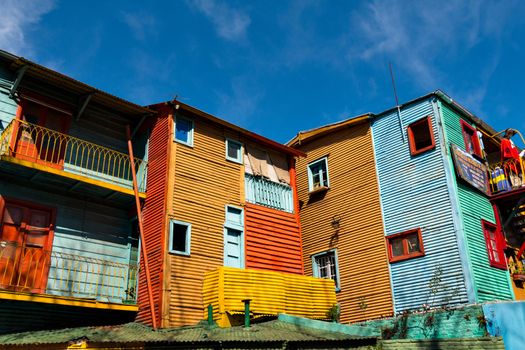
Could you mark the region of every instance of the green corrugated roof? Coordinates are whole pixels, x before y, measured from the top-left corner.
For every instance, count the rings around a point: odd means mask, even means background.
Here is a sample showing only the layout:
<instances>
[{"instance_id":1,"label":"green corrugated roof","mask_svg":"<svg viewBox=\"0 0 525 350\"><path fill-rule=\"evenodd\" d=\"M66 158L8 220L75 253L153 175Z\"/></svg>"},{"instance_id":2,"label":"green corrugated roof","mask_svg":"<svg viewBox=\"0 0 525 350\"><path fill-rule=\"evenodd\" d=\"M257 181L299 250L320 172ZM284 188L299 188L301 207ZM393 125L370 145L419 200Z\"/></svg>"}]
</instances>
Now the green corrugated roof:
<instances>
[{"instance_id":1,"label":"green corrugated roof","mask_svg":"<svg viewBox=\"0 0 525 350\"><path fill-rule=\"evenodd\" d=\"M0 336L0 345L27 345L68 343L75 340L82 339L92 343L102 343L109 342L113 343L152 342L183 342L238 341L250 342L273 341L306 341L376 339L372 337L363 337L324 330L315 329L276 320L253 325L248 330L243 327L219 328L210 328L204 325L166 329L154 331L149 327L138 323L132 323L116 326L71 328L67 329L27 332Z\"/></svg>"}]
</instances>

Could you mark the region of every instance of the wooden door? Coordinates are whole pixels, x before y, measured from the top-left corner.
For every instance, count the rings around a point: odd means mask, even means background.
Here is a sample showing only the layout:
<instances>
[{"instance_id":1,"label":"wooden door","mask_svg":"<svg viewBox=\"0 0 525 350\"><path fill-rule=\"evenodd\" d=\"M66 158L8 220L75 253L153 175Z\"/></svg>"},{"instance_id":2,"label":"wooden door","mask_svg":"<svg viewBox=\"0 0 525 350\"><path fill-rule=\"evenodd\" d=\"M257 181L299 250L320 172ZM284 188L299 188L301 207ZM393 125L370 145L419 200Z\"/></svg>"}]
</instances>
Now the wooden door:
<instances>
[{"instance_id":1,"label":"wooden door","mask_svg":"<svg viewBox=\"0 0 525 350\"><path fill-rule=\"evenodd\" d=\"M243 245L242 242L242 231L237 230L229 228L226 228L225 237L225 253L224 251L225 259L225 266L241 268L243 267L242 256Z\"/></svg>"},{"instance_id":2,"label":"wooden door","mask_svg":"<svg viewBox=\"0 0 525 350\"><path fill-rule=\"evenodd\" d=\"M50 253L53 235L53 211L47 208L27 206L23 204L7 202L3 207L2 224L0 228L0 288L37 293L43 293L46 288L50 262Z\"/></svg>"},{"instance_id":3,"label":"wooden door","mask_svg":"<svg viewBox=\"0 0 525 350\"><path fill-rule=\"evenodd\" d=\"M22 121L18 127L17 134L18 132L15 148L15 157L22 159L27 160L60 169L63 169L64 156L67 145L67 139L64 135L67 131L70 120L68 115L45 105L41 105L30 101L23 101L19 107L17 118Z\"/></svg>"}]
</instances>

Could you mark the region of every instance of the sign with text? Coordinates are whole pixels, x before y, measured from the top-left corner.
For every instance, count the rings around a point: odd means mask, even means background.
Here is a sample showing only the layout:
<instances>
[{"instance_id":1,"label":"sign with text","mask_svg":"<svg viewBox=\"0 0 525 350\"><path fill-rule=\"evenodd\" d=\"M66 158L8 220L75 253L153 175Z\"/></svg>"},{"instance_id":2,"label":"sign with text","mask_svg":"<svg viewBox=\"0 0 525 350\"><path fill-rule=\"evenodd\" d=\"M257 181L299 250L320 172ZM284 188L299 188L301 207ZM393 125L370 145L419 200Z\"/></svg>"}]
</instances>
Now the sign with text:
<instances>
[{"instance_id":1,"label":"sign with text","mask_svg":"<svg viewBox=\"0 0 525 350\"><path fill-rule=\"evenodd\" d=\"M488 177L487 166L476 159L470 154L462 150L455 145L451 145L454 164L457 175L462 179L483 193L488 195L490 194Z\"/></svg>"}]
</instances>

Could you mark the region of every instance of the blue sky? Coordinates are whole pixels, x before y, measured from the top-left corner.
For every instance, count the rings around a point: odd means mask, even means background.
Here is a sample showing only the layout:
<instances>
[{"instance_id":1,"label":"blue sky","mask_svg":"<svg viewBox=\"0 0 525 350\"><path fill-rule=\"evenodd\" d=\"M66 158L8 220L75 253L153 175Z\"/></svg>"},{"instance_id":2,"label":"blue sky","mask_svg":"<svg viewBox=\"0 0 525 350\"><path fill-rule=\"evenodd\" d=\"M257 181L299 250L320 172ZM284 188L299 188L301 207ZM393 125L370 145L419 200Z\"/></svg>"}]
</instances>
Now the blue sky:
<instances>
[{"instance_id":1,"label":"blue sky","mask_svg":"<svg viewBox=\"0 0 525 350\"><path fill-rule=\"evenodd\" d=\"M89 84L140 104L149 104L177 97L182 101L280 142L286 142L299 131L337 121L366 112L378 113L395 105L388 68L389 61L394 66L400 102L407 101L439 88L499 130L512 126L525 133L525 111L523 107L525 92L525 4L519 1L408 1L227 1L205 0L171 1L107 1L1 0L0 47L57 70Z\"/></svg>"}]
</instances>

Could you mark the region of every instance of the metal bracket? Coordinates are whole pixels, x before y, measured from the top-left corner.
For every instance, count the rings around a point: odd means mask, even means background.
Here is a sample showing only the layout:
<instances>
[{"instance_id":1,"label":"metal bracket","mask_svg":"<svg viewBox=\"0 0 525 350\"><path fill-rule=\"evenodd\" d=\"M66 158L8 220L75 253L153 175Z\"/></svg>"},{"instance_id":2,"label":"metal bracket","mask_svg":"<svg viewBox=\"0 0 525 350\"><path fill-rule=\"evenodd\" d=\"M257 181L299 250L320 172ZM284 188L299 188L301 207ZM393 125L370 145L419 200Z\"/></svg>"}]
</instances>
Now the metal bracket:
<instances>
[{"instance_id":1,"label":"metal bracket","mask_svg":"<svg viewBox=\"0 0 525 350\"><path fill-rule=\"evenodd\" d=\"M16 91L25 73L29 67L28 65L24 65L24 66L20 68L17 72L17 76L14 82L11 87L9 94L10 97L13 98Z\"/></svg>"},{"instance_id":2,"label":"metal bracket","mask_svg":"<svg viewBox=\"0 0 525 350\"><path fill-rule=\"evenodd\" d=\"M87 106L93 95L93 93L86 95L83 99L83 101L81 107L77 113L75 117L75 121L78 121L85 110Z\"/></svg>"}]
</instances>

